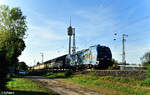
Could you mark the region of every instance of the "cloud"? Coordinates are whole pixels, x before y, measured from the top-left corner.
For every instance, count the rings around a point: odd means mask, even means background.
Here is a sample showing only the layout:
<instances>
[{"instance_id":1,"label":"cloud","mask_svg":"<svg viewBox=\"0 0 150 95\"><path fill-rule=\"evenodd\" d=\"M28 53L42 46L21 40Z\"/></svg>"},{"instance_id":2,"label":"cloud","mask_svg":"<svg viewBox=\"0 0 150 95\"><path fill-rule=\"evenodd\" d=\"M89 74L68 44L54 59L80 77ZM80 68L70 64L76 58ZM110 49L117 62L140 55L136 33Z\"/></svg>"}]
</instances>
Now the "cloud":
<instances>
[{"instance_id":1,"label":"cloud","mask_svg":"<svg viewBox=\"0 0 150 95\"><path fill-rule=\"evenodd\" d=\"M61 56L59 55L63 55L67 53L65 50L44 50L44 51L34 52L30 53L32 52L24 51L20 57L19 56L20 61L25 61L29 66L33 66L37 64L37 62L40 62L41 64L42 58L40 52L42 52L44 55L44 61L45 61Z\"/></svg>"},{"instance_id":2,"label":"cloud","mask_svg":"<svg viewBox=\"0 0 150 95\"><path fill-rule=\"evenodd\" d=\"M6 4L6 0L0 0L0 5L5 4Z\"/></svg>"},{"instance_id":3,"label":"cloud","mask_svg":"<svg viewBox=\"0 0 150 95\"><path fill-rule=\"evenodd\" d=\"M40 39L55 40L63 40L65 38L64 35L61 35L57 32L52 32L54 31L50 29L52 28L47 27L35 26L31 25L30 28L31 26L31 31L35 31L31 34L35 37L38 37Z\"/></svg>"},{"instance_id":4,"label":"cloud","mask_svg":"<svg viewBox=\"0 0 150 95\"><path fill-rule=\"evenodd\" d=\"M53 58L57 57L66 53L65 48L66 43L67 41L67 37L65 33L66 33L65 29L63 30L64 26L62 26L63 23L53 20L47 19L42 21L43 24L39 25L33 24L32 22L28 23L28 32L27 32L29 35L26 40L25 38L26 46L26 47L21 56L19 57L20 61L24 61L30 66L31 66L35 65L35 61L40 61L41 63L41 57L40 52L43 52L44 54L44 61L49 60ZM60 28L60 30L62 30L63 32L57 31ZM54 26L59 26L59 28L58 28Z\"/></svg>"}]
</instances>

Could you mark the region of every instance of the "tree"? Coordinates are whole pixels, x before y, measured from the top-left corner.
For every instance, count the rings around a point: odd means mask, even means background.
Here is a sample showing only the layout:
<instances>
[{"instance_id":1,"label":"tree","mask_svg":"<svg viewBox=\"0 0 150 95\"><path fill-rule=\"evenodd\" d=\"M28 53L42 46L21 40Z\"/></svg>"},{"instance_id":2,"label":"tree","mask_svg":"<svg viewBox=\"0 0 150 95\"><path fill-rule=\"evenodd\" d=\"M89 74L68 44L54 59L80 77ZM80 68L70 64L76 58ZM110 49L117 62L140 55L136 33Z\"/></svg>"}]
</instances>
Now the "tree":
<instances>
[{"instance_id":1,"label":"tree","mask_svg":"<svg viewBox=\"0 0 150 95\"><path fill-rule=\"evenodd\" d=\"M39 63L41 62L37 62L37 65L41 64Z\"/></svg>"},{"instance_id":2,"label":"tree","mask_svg":"<svg viewBox=\"0 0 150 95\"><path fill-rule=\"evenodd\" d=\"M141 57L142 64L145 66L150 65L150 51L148 52L146 52L143 57Z\"/></svg>"},{"instance_id":3,"label":"tree","mask_svg":"<svg viewBox=\"0 0 150 95\"><path fill-rule=\"evenodd\" d=\"M1 58L0 65L0 90L4 90L6 88L4 84L7 82L3 80L5 80L8 73L8 68L9 66L13 66L16 67L17 65L18 60L18 56L21 55L21 54L25 47L25 45L24 41L27 28L26 21L26 17L22 15L22 13L21 9L17 8L11 8L10 10L9 6L3 5L1 5L0 8L0 60Z\"/></svg>"},{"instance_id":4,"label":"tree","mask_svg":"<svg viewBox=\"0 0 150 95\"><path fill-rule=\"evenodd\" d=\"M109 66L109 68L107 69L114 70L119 69L118 64L119 64L118 61L113 58L112 57L111 64L113 65Z\"/></svg>"},{"instance_id":5,"label":"tree","mask_svg":"<svg viewBox=\"0 0 150 95\"><path fill-rule=\"evenodd\" d=\"M26 71L28 68L28 67L25 62L18 62L17 67L17 68L18 71L22 70Z\"/></svg>"}]
</instances>

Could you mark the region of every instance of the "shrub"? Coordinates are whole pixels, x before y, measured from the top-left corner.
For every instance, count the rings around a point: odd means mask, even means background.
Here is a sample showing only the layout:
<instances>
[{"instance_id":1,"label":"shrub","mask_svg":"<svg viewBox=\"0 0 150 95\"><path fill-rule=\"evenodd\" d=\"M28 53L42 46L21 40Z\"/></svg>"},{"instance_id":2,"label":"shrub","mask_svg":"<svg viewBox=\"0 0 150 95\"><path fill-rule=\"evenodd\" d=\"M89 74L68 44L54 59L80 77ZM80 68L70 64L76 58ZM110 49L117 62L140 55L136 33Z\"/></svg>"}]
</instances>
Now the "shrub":
<instances>
[{"instance_id":1,"label":"shrub","mask_svg":"<svg viewBox=\"0 0 150 95\"><path fill-rule=\"evenodd\" d=\"M147 76L146 80L145 80L139 84L142 86L150 86L150 66L148 66L147 69Z\"/></svg>"},{"instance_id":2,"label":"shrub","mask_svg":"<svg viewBox=\"0 0 150 95\"><path fill-rule=\"evenodd\" d=\"M46 71L42 70L28 70L27 72L26 70L26 75L32 75L41 76L46 74Z\"/></svg>"},{"instance_id":3,"label":"shrub","mask_svg":"<svg viewBox=\"0 0 150 95\"><path fill-rule=\"evenodd\" d=\"M71 71L66 71L64 75L66 76L64 77L69 77L75 72Z\"/></svg>"},{"instance_id":4,"label":"shrub","mask_svg":"<svg viewBox=\"0 0 150 95\"><path fill-rule=\"evenodd\" d=\"M148 66L147 71L147 79L150 79L150 66Z\"/></svg>"},{"instance_id":5,"label":"shrub","mask_svg":"<svg viewBox=\"0 0 150 95\"><path fill-rule=\"evenodd\" d=\"M150 86L150 79L147 79L143 81L139 84L142 86Z\"/></svg>"}]
</instances>

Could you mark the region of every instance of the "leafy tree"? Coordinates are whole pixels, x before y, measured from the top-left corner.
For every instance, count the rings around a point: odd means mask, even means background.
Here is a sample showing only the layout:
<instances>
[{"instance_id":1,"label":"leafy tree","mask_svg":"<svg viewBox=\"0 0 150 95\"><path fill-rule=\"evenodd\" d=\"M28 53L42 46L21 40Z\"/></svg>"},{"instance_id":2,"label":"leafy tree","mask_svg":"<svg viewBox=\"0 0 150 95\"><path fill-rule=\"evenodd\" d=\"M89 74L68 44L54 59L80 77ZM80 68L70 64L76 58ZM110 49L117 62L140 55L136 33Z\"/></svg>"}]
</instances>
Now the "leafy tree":
<instances>
[{"instance_id":1,"label":"leafy tree","mask_svg":"<svg viewBox=\"0 0 150 95\"><path fill-rule=\"evenodd\" d=\"M113 58L112 57L111 64L113 65L109 66L109 68L107 69L113 70L116 69L114 70L119 69L118 64L119 64L118 61Z\"/></svg>"},{"instance_id":2,"label":"leafy tree","mask_svg":"<svg viewBox=\"0 0 150 95\"><path fill-rule=\"evenodd\" d=\"M17 67L17 68L18 71L22 70L26 71L28 68L28 67L25 62L18 62Z\"/></svg>"},{"instance_id":3,"label":"leafy tree","mask_svg":"<svg viewBox=\"0 0 150 95\"><path fill-rule=\"evenodd\" d=\"M6 88L5 85L1 85L6 83L6 81L4 81L6 77L8 72L8 68L9 66L13 66L16 67L17 65L18 60L18 56L22 54L20 53L24 50L25 46L24 39L26 35L25 34L27 29L26 22L26 17L22 15L22 11L18 8L9 8L9 6L3 5L1 5L0 8L0 60L1 58L0 64L0 90L4 90L2 89Z\"/></svg>"},{"instance_id":4,"label":"leafy tree","mask_svg":"<svg viewBox=\"0 0 150 95\"><path fill-rule=\"evenodd\" d=\"M41 62L37 62L37 65L41 64L39 63Z\"/></svg>"},{"instance_id":5,"label":"leafy tree","mask_svg":"<svg viewBox=\"0 0 150 95\"><path fill-rule=\"evenodd\" d=\"M147 51L141 59L143 65L146 66L150 65L150 50L148 53Z\"/></svg>"}]
</instances>

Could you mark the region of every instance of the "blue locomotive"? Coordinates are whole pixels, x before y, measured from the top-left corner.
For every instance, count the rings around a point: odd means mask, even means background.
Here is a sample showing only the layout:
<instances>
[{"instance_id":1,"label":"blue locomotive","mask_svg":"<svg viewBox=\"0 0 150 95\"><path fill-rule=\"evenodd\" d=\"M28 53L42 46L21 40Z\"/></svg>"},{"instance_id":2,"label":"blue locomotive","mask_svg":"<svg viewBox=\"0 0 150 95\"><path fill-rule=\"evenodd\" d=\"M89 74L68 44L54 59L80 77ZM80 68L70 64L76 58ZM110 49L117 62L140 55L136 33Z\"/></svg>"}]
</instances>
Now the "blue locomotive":
<instances>
[{"instance_id":1,"label":"blue locomotive","mask_svg":"<svg viewBox=\"0 0 150 95\"><path fill-rule=\"evenodd\" d=\"M88 68L92 68L94 65L94 67L96 66L105 65L103 64L111 65L112 54L109 47L98 45L94 45L96 46L92 46L87 49L82 50L77 52L77 53L71 55L67 55L65 61L66 59L65 65L68 67L77 67L77 66L81 67L81 66L85 68L85 67Z\"/></svg>"}]
</instances>

